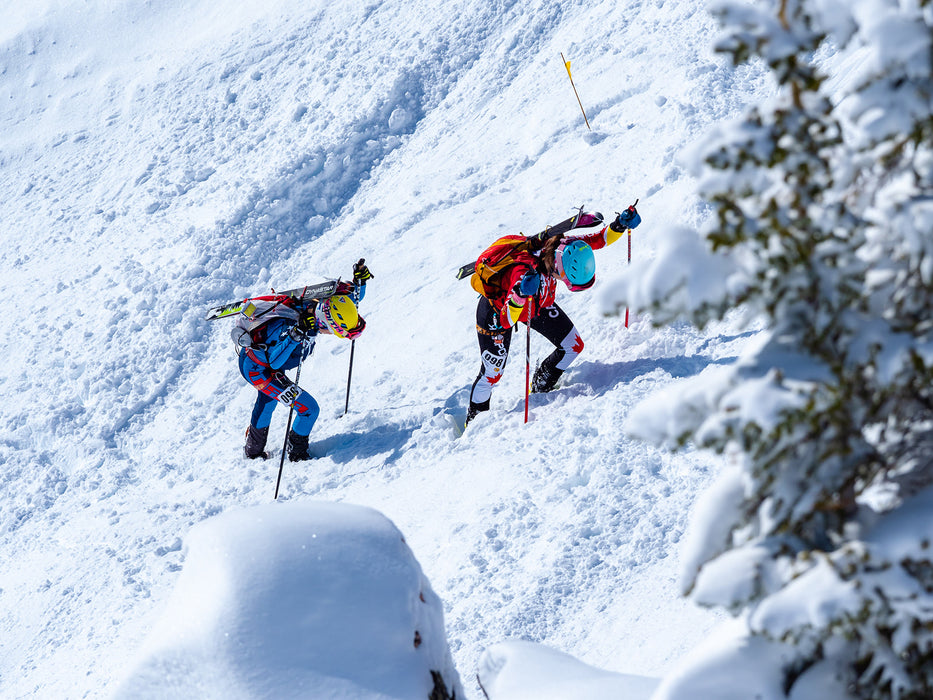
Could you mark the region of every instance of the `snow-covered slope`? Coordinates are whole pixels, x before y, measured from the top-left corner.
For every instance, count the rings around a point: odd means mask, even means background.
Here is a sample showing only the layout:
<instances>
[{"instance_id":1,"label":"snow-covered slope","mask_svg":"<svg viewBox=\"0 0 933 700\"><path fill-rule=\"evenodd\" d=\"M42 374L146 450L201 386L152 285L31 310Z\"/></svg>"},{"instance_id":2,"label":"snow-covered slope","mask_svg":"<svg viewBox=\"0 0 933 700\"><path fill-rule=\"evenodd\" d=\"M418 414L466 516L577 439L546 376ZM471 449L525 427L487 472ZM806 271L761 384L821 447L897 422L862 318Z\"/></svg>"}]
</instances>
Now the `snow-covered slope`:
<instances>
[{"instance_id":1,"label":"snow-covered slope","mask_svg":"<svg viewBox=\"0 0 933 700\"><path fill-rule=\"evenodd\" d=\"M278 459L259 464L241 459L242 438L254 394L236 372L226 321L203 321L207 305L348 273L362 255L376 275L362 308L369 327L356 346L349 415L343 414L350 344L323 338L301 376L324 410L311 440L321 459L285 469L281 499L346 501L376 508L398 525L445 606L448 635L469 697L480 697L470 680L482 649L510 637L540 641L603 669L658 676L714 622L676 597L677 550L690 505L717 465L699 456L670 457L624 437L621 425L633 403L668 382L735 355L744 341L724 327L704 337L682 326L655 330L636 314L630 328L598 312L598 288L626 268L624 242L598 253L597 290L558 298L584 335L586 350L557 393L532 397L532 422L522 425L523 353L516 351L487 413L456 440L444 411L462 410L479 362L473 325L475 294L452 274L498 234L541 229L581 204L609 215L637 199L645 222L633 235L633 266L651 256L651 227L702 217L676 156L711 123L732 114L761 87L755 75L737 77L708 54L713 22L692 2L351 2L271 0L260 4L171 0L153 4L40 0L12 7L0 31L0 228L0 291L7 303L0 370L0 696L97 697L112 687L165 606L184 559L189 528L214 514L272 500ZM592 129L586 129L559 53L567 57ZM278 411L270 441L277 450L284 432L285 411ZM536 337L531 352L540 360L549 349Z\"/></svg>"}]
</instances>

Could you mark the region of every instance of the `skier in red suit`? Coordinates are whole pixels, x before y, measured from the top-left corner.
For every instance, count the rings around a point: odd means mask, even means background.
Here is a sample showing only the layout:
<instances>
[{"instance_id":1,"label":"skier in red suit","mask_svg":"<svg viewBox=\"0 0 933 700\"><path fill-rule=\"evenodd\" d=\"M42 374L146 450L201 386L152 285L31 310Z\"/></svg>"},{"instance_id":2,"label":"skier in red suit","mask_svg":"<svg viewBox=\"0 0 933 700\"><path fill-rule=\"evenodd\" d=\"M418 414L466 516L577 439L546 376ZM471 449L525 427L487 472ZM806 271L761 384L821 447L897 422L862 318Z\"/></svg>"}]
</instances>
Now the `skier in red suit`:
<instances>
[{"instance_id":1,"label":"skier in red suit","mask_svg":"<svg viewBox=\"0 0 933 700\"><path fill-rule=\"evenodd\" d=\"M499 281L493 294L479 297L476 314L476 328L482 364L472 387L466 423L473 419L478 413L489 409L492 389L500 379L507 361L513 328L518 321L527 324L553 344L555 349L536 369L532 382L532 392L551 392L560 377L585 347L582 338L571 320L555 301L558 279L572 291L580 291L591 288L595 281L595 258L593 251L612 243L642 220L633 205L599 231L591 234L571 236L565 235L549 236L540 234L527 239L529 250L515 254L512 263L496 276Z\"/></svg>"}]
</instances>

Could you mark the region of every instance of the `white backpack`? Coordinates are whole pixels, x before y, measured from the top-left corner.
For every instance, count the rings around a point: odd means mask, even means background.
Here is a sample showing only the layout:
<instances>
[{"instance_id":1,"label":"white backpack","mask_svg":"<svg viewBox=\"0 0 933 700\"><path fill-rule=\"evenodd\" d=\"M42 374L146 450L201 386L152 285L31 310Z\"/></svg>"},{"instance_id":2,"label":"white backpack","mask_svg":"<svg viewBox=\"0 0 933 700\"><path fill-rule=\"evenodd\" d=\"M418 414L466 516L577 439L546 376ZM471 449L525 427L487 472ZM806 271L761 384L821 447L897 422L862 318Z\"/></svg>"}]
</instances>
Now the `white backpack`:
<instances>
[{"instance_id":1,"label":"white backpack","mask_svg":"<svg viewBox=\"0 0 933 700\"><path fill-rule=\"evenodd\" d=\"M257 332L263 325L276 318L284 318L294 321L298 321L299 315L295 309L283 302L287 297L280 299L253 299L238 314L236 326L231 330L231 338L236 345L241 348L250 348L256 350L265 350L265 344L261 343Z\"/></svg>"}]
</instances>

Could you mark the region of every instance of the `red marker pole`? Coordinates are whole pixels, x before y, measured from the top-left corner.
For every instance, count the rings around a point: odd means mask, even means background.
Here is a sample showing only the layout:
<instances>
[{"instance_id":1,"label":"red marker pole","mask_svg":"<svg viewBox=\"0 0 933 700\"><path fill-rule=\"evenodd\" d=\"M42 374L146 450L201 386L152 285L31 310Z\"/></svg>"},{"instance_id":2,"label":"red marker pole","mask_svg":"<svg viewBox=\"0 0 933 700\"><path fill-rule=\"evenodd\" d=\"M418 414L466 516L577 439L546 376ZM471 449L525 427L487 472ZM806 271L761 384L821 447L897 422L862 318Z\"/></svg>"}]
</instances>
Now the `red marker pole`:
<instances>
[{"instance_id":1,"label":"red marker pole","mask_svg":"<svg viewBox=\"0 0 933 700\"><path fill-rule=\"evenodd\" d=\"M528 303L528 317L526 323L526 373L525 392L524 423L527 424L529 416L530 377L530 350L531 330L530 323L533 317L534 307L534 297L530 297Z\"/></svg>"},{"instance_id":2,"label":"red marker pole","mask_svg":"<svg viewBox=\"0 0 933 700\"><path fill-rule=\"evenodd\" d=\"M632 264L631 263L631 229L628 230L628 265ZM627 305L625 313L625 327L628 328L629 324L629 309Z\"/></svg>"}]
</instances>

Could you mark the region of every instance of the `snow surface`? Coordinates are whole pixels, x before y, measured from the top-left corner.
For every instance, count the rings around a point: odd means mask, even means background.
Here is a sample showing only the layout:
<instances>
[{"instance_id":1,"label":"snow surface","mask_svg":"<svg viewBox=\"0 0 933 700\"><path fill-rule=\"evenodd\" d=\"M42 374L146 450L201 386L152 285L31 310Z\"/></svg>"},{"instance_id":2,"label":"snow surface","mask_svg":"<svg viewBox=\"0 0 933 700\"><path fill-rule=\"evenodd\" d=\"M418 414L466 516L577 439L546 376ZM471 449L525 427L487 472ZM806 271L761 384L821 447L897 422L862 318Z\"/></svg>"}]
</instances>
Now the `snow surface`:
<instances>
[{"instance_id":1,"label":"snow surface","mask_svg":"<svg viewBox=\"0 0 933 700\"><path fill-rule=\"evenodd\" d=\"M530 642L512 641L494 645L485 651L480 659L478 677L483 690L489 698L508 698L512 700L598 700L602 698L616 698L628 700L648 700L659 684L656 679L607 672L587 666L570 656Z\"/></svg>"},{"instance_id":2,"label":"snow surface","mask_svg":"<svg viewBox=\"0 0 933 700\"><path fill-rule=\"evenodd\" d=\"M691 651L675 670L666 676L653 696L654 700L691 700L695 698L715 698L719 700L746 700L751 697L760 700L777 700L788 697L782 690L782 675L777 664L772 663L770 658L781 654L781 645L759 637L747 638L747 627L738 619L718 626L703 645ZM743 651L742 664L736 664L736 647Z\"/></svg>"},{"instance_id":3,"label":"snow surface","mask_svg":"<svg viewBox=\"0 0 933 700\"><path fill-rule=\"evenodd\" d=\"M194 526L188 537L188 560L165 612L146 643L141 657L114 698L164 698L337 697L378 699L428 697L433 687L431 671L441 672L448 690L462 695L446 642L441 602L424 577L402 535L387 518L370 509L346 504L293 502L233 510Z\"/></svg>"},{"instance_id":4,"label":"snow surface","mask_svg":"<svg viewBox=\"0 0 933 700\"><path fill-rule=\"evenodd\" d=\"M677 156L708 128L769 89L758 73L733 71L708 52L716 28L701 6L688 0L494 3L477 0L327 3L269 0L265 2L38 0L7 5L0 33L0 231L0 290L7 302L0 380L0 697L101 697L114 691L172 601L200 522L271 502L279 459L244 461L240 447L255 392L237 374L226 322L202 320L210 305L342 275L363 255L375 275L362 308L368 330L356 344L349 415L343 414L350 345L325 337L301 374L323 410L311 438L317 461L285 467L280 502L330 501L371 507L395 522L444 605L448 639L469 700L482 695L473 678L483 650L509 639L541 643L606 671L659 678L716 624L717 617L679 598L678 553L693 501L719 471L719 461L690 452L674 457L625 436L622 427L633 405L666 385L737 357L748 339L724 323L703 334L681 324L655 329L635 309L630 327L601 313L600 292L627 269L625 241L597 253L598 282L592 293L558 295L587 342L582 356L553 394L532 397L530 424L522 423L523 375L519 342L489 411L457 440L448 414L462 414L479 363L473 324L476 295L453 273L499 234L537 231L582 205L610 216L638 199L644 223L632 236L632 266L651 261L653 227L696 224L706 215ZM567 57L592 129L587 131L559 56ZM286 419L279 409L269 443L277 458ZM531 352L538 361L550 350L536 337Z\"/></svg>"}]
</instances>

